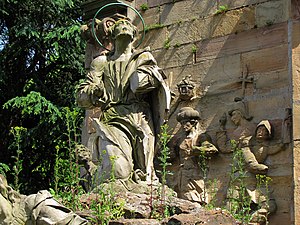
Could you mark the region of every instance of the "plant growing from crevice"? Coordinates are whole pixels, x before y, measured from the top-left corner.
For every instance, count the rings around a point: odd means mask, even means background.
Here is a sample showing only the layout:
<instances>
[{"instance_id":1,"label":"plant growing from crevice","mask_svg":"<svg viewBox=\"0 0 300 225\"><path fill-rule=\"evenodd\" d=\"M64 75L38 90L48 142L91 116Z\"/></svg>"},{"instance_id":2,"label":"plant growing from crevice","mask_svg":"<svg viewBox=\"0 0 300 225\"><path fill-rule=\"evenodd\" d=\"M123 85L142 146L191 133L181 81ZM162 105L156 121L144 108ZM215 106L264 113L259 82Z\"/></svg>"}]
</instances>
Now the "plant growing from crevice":
<instances>
[{"instance_id":1,"label":"plant growing from crevice","mask_svg":"<svg viewBox=\"0 0 300 225\"><path fill-rule=\"evenodd\" d=\"M145 27L145 32L147 32L151 30L163 28L165 25L156 23L157 24L153 24L147 25Z\"/></svg>"},{"instance_id":2,"label":"plant growing from crevice","mask_svg":"<svg viewBox=\"0 0 300 225\"><path fill-rule=\"evenodd\" d=\"M165 124L161 126L161 132L159 136L160 150L160 155L158 158L160 162L161 169L157 172L161 175L161 186L160 191L158 191L160 195L160 204L158 208L158 210L162 216L162 218L167 218L170 214L170 209L167 204L167 196L168 198L167 189L167 176L173 174L169 171L168 171L167 167L171 165L168 161L170 157L170 150L168 146L168 144L171 138L171 136L169 133L169 128L168 124Z\"/></svg>"},{"instance_id":3,"label":"plant growing from crevice","mask_svg":"<svg viewBox=\"0 0 300 225\"><path fill-rule=\"evenodd\" d=\"M24 138L27 131L27 129L23 127L16 126L16 127L11 128L10 133L13 135L14 141L11 145L10 148L15 148L16 152L14 156L11 157L15 160L12 172L12 174L14 178L14 189L17 191L19 191L22 184L20 182L20 173L22 172L23 168L23 161L22 142Z\"/></svg>"},{"instance_id":4,"label":"plant growing from crevice","mask_svg":"<svg viewBox=\"0 0 300 225\"><path fill-rule=\"evenodd\" d=\"M145 11L149 9L149 8L148 4L144 3L142 5L141 3L140 9L143 11Z\"/></svg>"},{"instance_id":5,"label":"plant growing from crevice","mask_svg":"<svg viewBox=\"0 0 300 225\"><path fill-rule=\"evenodd\" d=\"M209 198L208 202L205 206L205 208L210 209L212 209L216 207L217 196L218 188L218 181L216 178L212 180L208 180L205 184L207 187L206 189L209 194Z\"/></svg>"},{"instance_id":6,"label":"plant growing from crevice","mask_svg":"<svg viewBox=\"0 0 300 225\"><path fill-rule=\"evenodd\" d=\"M110 158L111 166L111 170L109 179L105 183L103 177L98 178L96 179L100 179L94 182L102 181L95 188L92 193L96 195L91 201L89 208L92 212L95 217L91 218L92 222L104 224L104 225L109 224L109 221L113 219L117 219L121 218L124 214L124 207L125 203L123 199L118 199L114 187L116 180L114 170L115 172L115 162L118 156L111 156ZM104 149L103 154L107 153ZM101 174L104 176L106 174Z\"/></svg>"},{"instance_id":7,"label":"plant growing from crevice","mask_svg":"<svg viewBox=\"0 0 300 225\"><path fill-rule=\"evenodd\" d=\"M242 149L237 146L237 142L231 139L231 143L233 151L233 156L230 175L230 180L229 187L227 193L227 207L229 211L233 216L236 219L240 221L244 224L248 224L251 219L251 198L247 192L246 181L247 176L246 174L247 172L245 168L244 158Z\"/></svg>"},{"instance_id":8,"label":"plant growing from crevice","mask_svg":"<svg viewBox=\"0 0 300 225\"><path fill-rule=\"evenodd\" d=\"M176 48L180 47L181 45L181 44L177 42L174 46Z\"/></svg>"},{"instance_id":9,"label":"plant growing from crevice","mask_svg":"<svg viewBox=\"0 0 300 225\"><path fill-rule=\"evenodd\" d=\"M171 46L171 40L169 36L167 39L166 37L166 40L164 42L163 47L168 50Z\"/></svg>"},{"instance_id":10,"label":"plant growing from crevice","mask_svg":"<svg viewBox=\"0 0 300 225\"><path fill-rule=\"evenodd\" d=\"M62 114L66 127L65 138L57 141L57 145L55 147L56 155L54 166L54 180L53 184L51 188L51 193L61 200L64 205L73 209L74 210L78 210L80 206L80 197L84 192L82 187L80 184L80 178L79 173L80 170L77 155L77 150L76 146L80 141L80 131L79 129L82 118L81 110L79 108L75 108L71 110L67 107L62 109Z\"/></svg>"},{"instance_id":11,"label":"plant growing from crevice","mask_svg":"<svg viewBox=\"0 0 300 225\"><path fill-rule=\"evenodd\" d=\"M270 204L270 193L269 186L272 179L266 175L264 175L256 174L256 191L258 192L257 207L257 208L253 210L259 210L264 208L266 210L266 214L263 219L266 225L267 223L268 225L268 220Z\"/></svg>"},{"instance_id":12,"label":"plant growing from crevice","mask_svg":"<svg viewBox=\"0 0 300 225\"><path fill-rule=\"evenodd\" d=\"M228 11L229 9L228 5L220 5L214 14L216 15L224 13Z\"/></svg>"}]
</instances>

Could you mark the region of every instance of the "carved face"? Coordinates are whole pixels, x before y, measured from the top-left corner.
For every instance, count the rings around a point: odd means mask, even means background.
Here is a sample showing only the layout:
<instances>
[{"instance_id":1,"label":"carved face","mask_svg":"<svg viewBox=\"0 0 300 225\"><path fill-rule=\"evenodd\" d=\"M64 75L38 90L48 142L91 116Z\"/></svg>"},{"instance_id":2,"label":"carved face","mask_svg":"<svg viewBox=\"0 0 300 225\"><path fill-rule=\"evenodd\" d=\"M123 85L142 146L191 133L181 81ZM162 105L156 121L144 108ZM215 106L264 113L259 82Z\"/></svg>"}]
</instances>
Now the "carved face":
<instances>
[{"instance_id":1,"label":"carved face","mask_svg":"<svg viewBox=\"0 0 300 225\"><path fill-rule=\"evenodd\" d=\"M231 119L233 123L237 126L239 126L241 123L242 117L243 119L242 113L238 110L234 110L231 115Z\"/></svg>"},{"instance_id":2,"label":"carved face","mask_svg":"<svg viewBox=\"0 0 300 225\"><path fill-rule=\"evenodd\" d=\"M187 120L183 120L180 122L183 129L186 133L188 133L192 131L195 127L197 123L196 121Z\"/></svg>"},{"instance_id":3,"label":"carved face","mask_svg":"<svg viewBox=\"0 0 300 225\"><path fill-rule=\"evenodd\" d=\"M269 133L266 127L262 125L263 126L259 126L256 131L256 139L259 140L267 140L269 137Z\"/></svg>"},{"instance_id":4,"label":"carved face","mask_svg":"<svg viewBox=\"0 0 300 225\"><path fill-rule=\"evenodd\" d=\"M113 38L116 39L120 36L126 35L130 37L131 37L132 41L136 33L136 29L135 29L134 25L132 25L129 21L125 20L120 20L118 21L117 21L113 29Z\"/></svg>"}]
</instances>

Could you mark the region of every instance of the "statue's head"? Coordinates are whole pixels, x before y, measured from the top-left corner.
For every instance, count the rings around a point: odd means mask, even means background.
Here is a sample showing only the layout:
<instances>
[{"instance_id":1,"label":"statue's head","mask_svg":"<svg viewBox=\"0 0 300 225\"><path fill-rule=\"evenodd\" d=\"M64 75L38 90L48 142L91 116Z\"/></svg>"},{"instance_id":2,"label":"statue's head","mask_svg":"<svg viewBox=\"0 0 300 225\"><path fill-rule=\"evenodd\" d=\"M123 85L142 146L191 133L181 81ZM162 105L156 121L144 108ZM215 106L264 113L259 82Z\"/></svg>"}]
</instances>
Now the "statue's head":
<instances>
[{"instance_id":1,"label":"statue's head","mask_svg":"<svg viewBox=\"0 0 300 225\"><path fill-rule=\"evenodd\" d=\"M242 110L240 109L232 109L234 110L230 110L228 113L228 114L230 117L233 123L237 126L239 126L240 125L242 120L245 119L245 116Z\"/></svg>"},{"instance_id":2,"label":"statue's head","mask_svg":"<svg viewBox=\"0 0 300 225\"><path fill-rule=\"evenodd\" d=\"M199 112L190 107L184 107L180 109L179 113L178 113L176 118L178 122L182 125L183 129L187 132L191 131L192 129L196 127L197 124L200 119L200 115Z\"/></svg>"},{"instance_id":3,"label":"statue's head","mask_svg":"<svg viewBox=\"0 0 300 225\"><path fill-rule=\"evenodd\" d=\"M262 141L267 140L272 138L272 127L269 121L267 120L262 120L257 126L257 128L256 126L255 136L258 141Z\"/></svg>"},{"instance_id":4,"label":"statue's head","mask_svg":"<svg viewBox=\"0 0 300 225\"><path fill-rule=\"evenodd\" d=\"M117 21L116 22L111 28L111 35L113 39L117 39L119 37L124 35L125 36L127 35L131 37L131 41L133 41L137 33L137 29L129 20L125 18L126 19L121 19Z\"/></svg>"}]
</instances>

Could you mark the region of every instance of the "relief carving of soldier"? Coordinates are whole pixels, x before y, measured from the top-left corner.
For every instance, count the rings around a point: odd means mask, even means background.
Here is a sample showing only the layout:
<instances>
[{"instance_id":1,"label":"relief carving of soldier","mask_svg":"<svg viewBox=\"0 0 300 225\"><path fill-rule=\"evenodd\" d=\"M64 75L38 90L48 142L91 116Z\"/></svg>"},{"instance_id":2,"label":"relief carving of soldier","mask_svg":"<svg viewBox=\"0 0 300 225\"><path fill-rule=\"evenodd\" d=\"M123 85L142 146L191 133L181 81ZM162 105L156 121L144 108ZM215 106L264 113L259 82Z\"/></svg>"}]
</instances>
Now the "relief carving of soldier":
<instances>
[{"instance_id":1,"label":"relief carving of soldier","mask_svg":"<svg viewBox=\"0 0 300 225\"><path fill-rule=\"evenodd\" d=\"M226 114L223 115L220 119L220 128L218 132L217 130L216 137L217 144L221 153L231 153L232 151L232 147L230 143L230 140L234 140L238 142L244 138L247 137L251 136L254 129L252 124L249 121L250 119L246 117L244 112L243 109L235 108L237 109L229 110L228 114L232 122L235 126L235 128L231 134L232 135L228 135L227 132L226 128L225 128L227 120Z\"/></svg>"},{"instance_id":2,"label":"relief carving of soldier","mask_svg":"<svg viewBox=\"0 0 300 225\"><path fill-rule=\"evenodd\" d=\"M263 224L267 221L267 217L276 211L277 207L276 202L272 194L273 190L267 183L261 182L262 179L268 179L270 178L260 175L267 175L269 167L265 164L266 158L270 155L276 154L280 151L285 149L287 144L275 142L272 138L273 136L273 130L271 124L268 120L262 120L257 126L254 135L248 136L243 138L239 140L237 147L241 149L245 168L247 172L244 181L246 190L245 194L249 196L251 201L250 205L251 209L251 221L256 223ZM239 184L235 184L238 191L239 187Z\"/></svg>"},{"instance_id":3,"label":"relief carving of soldier","mask_svg":"<svg viewBox=\"0 0 300 225\"><path fill-rule=\"evenodd\" d=\"M179 196L177 197L201 203L207 203L207 199L205 199L204 190L204 180L203 175L201 169L199 165L199 156L202 154L212 155L218 152L217 148L212 144L211 139L209 135L198 131L198 123L200 119L199 112L190 107L183 107L177 115L177 120L181 125L184 133L180 133L172 138L169 144L171 153L171 160L174 160L179 157L180 165L179 170L177 176L177 187L175 188Z\"/></svg>"}]
</instances>

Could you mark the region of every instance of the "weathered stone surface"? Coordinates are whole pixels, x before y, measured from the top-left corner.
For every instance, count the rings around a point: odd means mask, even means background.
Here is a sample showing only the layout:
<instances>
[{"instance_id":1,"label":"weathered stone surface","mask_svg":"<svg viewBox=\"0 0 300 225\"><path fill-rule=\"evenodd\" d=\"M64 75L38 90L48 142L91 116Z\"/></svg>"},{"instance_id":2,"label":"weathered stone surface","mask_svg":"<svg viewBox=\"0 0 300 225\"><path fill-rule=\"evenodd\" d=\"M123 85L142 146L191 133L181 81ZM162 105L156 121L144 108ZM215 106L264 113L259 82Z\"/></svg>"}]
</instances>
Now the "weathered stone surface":
<instances>
[{"instance_id":1,"label":"weathered stone surface","mask_svg":"<svg viewBox=\"0 0 300 225\"><path fill-rule=\"evenodd\" d=\"M158 63L159 66L163 68L178 67L190 64L194 63L193 62L192 44L188 44L190 45L184 45L177 47L173 47L169 49L165 49L158 51L153 51L153 54Z\"/></svg>"},{"instance_id":2,"label":"weathered stone surface","mask_svg":"<svg viewBox=\"0 0 300 225\"><path fill-rule=\"evenodd\" d=\"M184 21L206 16L215 12L216 10L215 3L214 1L190 0L185 0L187 1L182 1L176 2L173 4L166 4L161 7L162 8L161 15L160 23L166 25L168 25L182 21Z\"/></svg>"},{"instance_id":3,"label":"weathered stone surface","mask_svg":"<svg viewBox=\"0 0 300 225\"><path fill-rule=\"evenodd\" d=\"M244 67L247 67L248 71L249 74L258 72L263 73L267 72L272 71L287 69L288 63L288 58L287 51L288 53L288 48L287 44L282 44L284 45L274 46L276 47L267 48L255 51L248 52L241 55L242 63Z\"/></svg>"},{"instance_id":4,"label":"weathered stone surface","mask_svg":"<svg viewBox=\"0 0 300 225\"><path fill-rule=\"evenodd\" d=\"M157 220L153 219L119 219L121 220L117 220L111 221L110 220L109 225L158 225L161 223Z\"/></svg>"},{"instance_id":5,"label":"weathered stone surface","mask_svg":"<svg viewBox=\"0 0 300 225\"><path fill-rule=\"evenodd\" d=\"M150 30L146 33L145 38L141 47L143 48L144 47L151 46L151 51L163 48L165 42L168 36L167 28L165 27L161 27L163 28L154 29ZM159 59L155 59L157 60L159 64L161 63Z\"/></svg>"},{"instance_id":6,"label":"weathered stone surface","mask_svg":"<svg viewBox=\"0 0 300 225\"><path fill-rule=\"evenodd\" d=\"M294 200L294 207L293 211L294 215L294 219L293 224L298 224L300 221L300 212L299 208L300 200L300 172L299 174L300 168L300 141L299 139L297 140L294 139L294 155L293 153L294 159L293 164L294 174L294 178L293 176L294 182L294 196L293 194Z\"/></svg>"},{"instance_id":7,"label":"weathered stone surface","mask_svg":"<svg viewBox=\"0 0 300 225\"><path fill-rule=\"evenodd\" d=\"M197 18L187 21L180 21L168 27L170 33L171 45L174 45L178 43L182 44L185 43L199 41L199 40L227 35L234 33L240 32L251 29L255 26L254 7L249 8L243 8L238 10L230 11L224 14L221 14L204 18Z\"/></svg>"},{"instance_id":8,"label":"weathered stone surface","mask_svg":"<svg viewBox=\"0 0 300 225\"><path fill-rule=\"evenodd\" d=\"M260 27L267 26L286 21L289 17L289 15L290 1L282 0L272 0L274 1L270 1L257 5L256 10L256 23L258 27Z\"/></svg>"},{"instance_id":9,"label":"weathered stone surface","mask_svg":"<svg viewBox=\"0 0 300 225\"><path fill-rule=\"evenodd\" d=\"M140 12L144 20L145 25L148 26L155 24L159 24L159 10L156 8L150 8L144 11L140 10ZM142 23L140 19L138 18L136 18L134 22L134 23L139 29L140 31L142 28Z\"/></svg>"},{"instance_id":10,"label":"weathered stone surface","mask_svg":"<svg viewBox=\"0 0 300 225\"><path fill-rule=\"evenodd\" d=\"M170 218L166 219L162 224L166 225L170 224L177 225L190 225L201 224L218 225L222 224L223 225L228 225L239 224L226 212L221 210L221 209L219 210L213 210L199 213L195 214L185 214L175 215Z\"/></svg>"},{"instance_id":11,"label":"weathered stone surface","mask_svg":"<svg viewBox=\"0 0 300 225\"><path fill-rule=\"evenodd\" d=\"M198 49L196 56L198 61L204 60L208 58L217 58L239 53L245 52L249 52L255 50L272 47L287 43L287 25L284 23L276 25L270 27L266 27L258 29L247 31L236 34L232 34L227 36L211 39L202 41L197 45Z\"/></svg>"}]
</instances>

